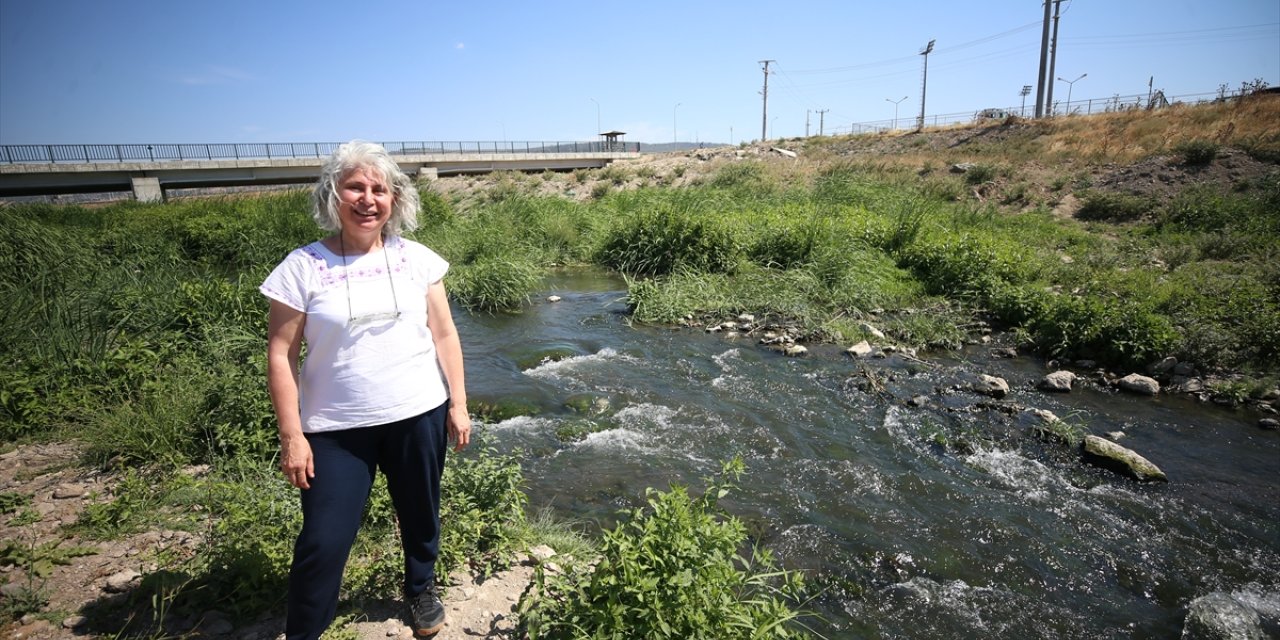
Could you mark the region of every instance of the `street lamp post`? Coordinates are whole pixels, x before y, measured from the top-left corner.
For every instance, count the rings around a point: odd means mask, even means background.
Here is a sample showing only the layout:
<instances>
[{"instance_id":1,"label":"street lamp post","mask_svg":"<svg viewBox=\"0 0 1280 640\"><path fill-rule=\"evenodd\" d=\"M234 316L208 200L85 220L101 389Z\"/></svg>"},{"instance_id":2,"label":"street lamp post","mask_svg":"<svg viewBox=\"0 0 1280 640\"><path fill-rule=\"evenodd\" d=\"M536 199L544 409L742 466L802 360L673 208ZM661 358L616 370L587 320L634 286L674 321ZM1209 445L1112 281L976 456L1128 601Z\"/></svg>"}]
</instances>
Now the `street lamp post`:
<instances>
[{"instance_id":1,"label":"street lamp post","mask_svg":"<svg viewBox=\"0 0 1280 640\"><path fill-rule=\"evenodd\" d=\"M885 98L886 101L891 102L895 105L895 109L892 129L896 131L896 125L898 114L898 107L901 102L906 100L909 96L905 96L898 100L892 100L888 98Z\"/></svg>"},{"instance_id":2,"label":"street lamp post","mask_svg":"<svg viewBox=\"0 0 1280 640\"><path fill-rule=\"evenodd\" d=\"M1068 83L1069 87L1067 104L1066 109L1066 114L1070 116L1070 110L1071 96L1074 83L1086 77L1088 73L1083 73L1073 80L1067 80L1059 76L1056 80Z\"/></svg>"},{"instance_id":3,"label":"street lamp post","mask_svg":"<svg viewBox=\"0 0 1280 640\"><path fill-rule=\"evenodd\" d=\"M677 118L676 113L678 108L683 103L676 103L673 109L673 143L677 143L677 131L678 133L677 124Z\"/></svg>"},{"instance_id":4,"label":"street lamp post","mask_svg":"<svg viewBox=\"0 0 1280 640\"><path fill-rule=\"evenodd\" d=\"M1025 117L1025 107L1026 97L1030 92L1033 86L1029 85L1024 85L1021 90L1020 94L1022 98L1022 105L1020 113L1020 117Z\"/></svg>"}]
</instances>

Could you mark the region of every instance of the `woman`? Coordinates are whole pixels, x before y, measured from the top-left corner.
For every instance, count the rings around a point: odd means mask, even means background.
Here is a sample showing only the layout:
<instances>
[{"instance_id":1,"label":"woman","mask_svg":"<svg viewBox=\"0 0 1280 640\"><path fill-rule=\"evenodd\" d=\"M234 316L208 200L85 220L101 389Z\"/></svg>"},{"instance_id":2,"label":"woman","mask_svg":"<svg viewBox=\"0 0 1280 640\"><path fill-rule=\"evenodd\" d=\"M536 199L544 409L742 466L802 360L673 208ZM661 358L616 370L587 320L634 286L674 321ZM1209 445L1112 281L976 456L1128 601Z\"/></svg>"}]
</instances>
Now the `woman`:
<instances>
[{"instance_id":1,"label":"woman","mask_svg":"<svg viewBox=\"0 0 1280 640\"><path fill-rule=\"evenodd\" d=\"M459 450L470 441L462 352L442 281L449 263L429 249L398 234L416 228L419 197L411 181L380 145L354 140L340 146L325 164L313 193L313 217L331 236L290 252L259 288L270 300L268 348L268 384L279 425L282 470L287 480L300 489L304 524L296 542L289 581L287 639L317 639L335 617L342 575L377 469L384 473L400 525L405 566L404 592L416 633L432 635L444 626L444 610L435 587L434 565L438 556L440 481L449 441ZM308 354L299 369L299 353L305 341Z\"/></svg>"}]
</instances>

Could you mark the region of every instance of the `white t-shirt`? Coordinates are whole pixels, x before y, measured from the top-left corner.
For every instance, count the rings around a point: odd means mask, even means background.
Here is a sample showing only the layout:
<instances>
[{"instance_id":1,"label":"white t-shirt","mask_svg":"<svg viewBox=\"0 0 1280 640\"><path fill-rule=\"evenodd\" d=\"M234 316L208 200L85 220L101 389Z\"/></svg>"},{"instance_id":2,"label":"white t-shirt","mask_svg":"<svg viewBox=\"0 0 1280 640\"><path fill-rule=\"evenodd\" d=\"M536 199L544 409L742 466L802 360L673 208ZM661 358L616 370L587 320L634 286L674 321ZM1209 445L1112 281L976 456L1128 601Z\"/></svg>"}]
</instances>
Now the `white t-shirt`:
<instances>
[{"instance_id":1,"label":"white t-shirt","mask_svg":"<svg viewBox=\"0 0 1280 640\"><path fill-rule=\"evenodd\" d=\"M385 424L418 415L443 404L449 397L427 320L427 287L441 280L450 265L440 256L421 244L395 236L385 238L383 250L360 256L346 256L345 261L318 241L290 252L259 287L264 295L306 314L304 329L306 356L300 372L300 406L303 431L310 433Z\"/></svg>"}]
</instances>

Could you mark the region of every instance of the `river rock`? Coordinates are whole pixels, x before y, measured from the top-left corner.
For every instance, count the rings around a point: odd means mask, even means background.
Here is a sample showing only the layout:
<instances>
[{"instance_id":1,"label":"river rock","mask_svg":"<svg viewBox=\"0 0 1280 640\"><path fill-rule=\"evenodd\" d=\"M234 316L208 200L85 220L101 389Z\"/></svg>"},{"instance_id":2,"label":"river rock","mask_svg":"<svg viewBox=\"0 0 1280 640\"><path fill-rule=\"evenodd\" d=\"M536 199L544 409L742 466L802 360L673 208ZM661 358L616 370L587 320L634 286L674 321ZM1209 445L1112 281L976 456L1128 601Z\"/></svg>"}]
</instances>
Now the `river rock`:
<instances>
[{"instance_id":1,"label":"river rock","mask_svg":"<svg viewBox=\"0 0 1280 640\"><path fill-rule=\"evenodd\" d=\"M122 593L128 590L133 586L134 582L140 579L141 575L137 572L130 569L126 569L107 577L105 590L110 593Z\"/></svg>"},{"instance_id":2,"label":"river rock","mask_svg":"<svg viewBox=\"0 0 1280 640\"><path fill-rule=\"evenodd\" d=\"M1057 415L1050 411L1033 407L1029 407L1024 409L1022 413L1029 418L1044 423L1053 423L1062 421Z\"/></svg>"},{"instance_id":3,"label":"river rock","mask_svg":"<svg viewBox=\"0 0 1280 640\"><path fill-rule=\"evenodd\" d=\"M1181 637L1184 640L1263 640L1267 637L1262 629L1260 617L1256 611L1227 594L1220 592L1214 592L1191 601Z\"/></svg>"},{"instance_id":4,"label":"river rock","mask_svg":"<svg viewBox=\"0 0 1280 640\"><path fill-rule=\"evenodd\" d=\"M977 393L999 399L1005 397L1009 391L1009 385L1003 378L980 374L971 386L971 389Z\"/></svg>"},{"instance_id":5,"label":"river rock","mask_svg":"<svg viewBox=\"0 0 1280 640\"><path fill-rule=\"evenodd\" d=\"M1016 358L1018 354L1016 348L1012 347L995 348L991 350L991 356L999 358L1007 358L1009 359Z\"/></svg>"},{"instance_id":6,"label":"river rock","mask_svg":"<svg viewBox=\"0 0 1280 640\"><path fill-rule=\"evenodd\" d=\"M1070 392L1077 376L1072 372L1063 370L1050 373L1043 377L1039 382L1037 386L1041 390L1053 392Z\"/></svg>"},{"instance_id":7,"label":"river rock","mask_svg":"<svg viewBox=\"0 0 1280 640\"><path fill-rule=\"evenodd\" d=\"M1258 427L1265 429L1272 430L1280 429L1280 420L1273 418L1263 418L1258 421Z\"/></svg>"},{"instance_id":8,"label":"river rock","mask_svg":"<svg viewBox=\"0 0 1280 640\"><path fill-rule=\"evenodd\" d=\"M808 349L802 345L790 345L784 349L784 354L789 357L799 357L804 356L808 353Z\"/></svg>"},{"instance_id":9,"label":"river rock","mask_svg":"<svg viewBox=\"0 0 1280 640\"><path fill-rule=\"evenodd\" d=\"M538 563L543 563L549 560L553 557L557 555L556 551L551 547L547 545L539 545L529 550L529 554L532 559Z\"/></svg>"},{"instance_id":10,"label":"river rock","mask_svg":"<svg viewBox=\"0 0 1280 640\"><path fill-rule=\"evenodd\" d=\"M78 484L69 483L62 484L55 488L52 496L55 500L59 500L80 497L84 496L86 492L86 488Z\"/></svg>"},{"instance_id":11,"label":"river rock","mask_svg":"<svg viewBox=\"0 0 1280 640\"><path fill-rule=\"evenodd\" d=\"M870 342L864 340L850 347L846 351L846 353L853 357L864 357L872 353L874 349L869 343Z\"/></svg>"},{"instance_id":12,"label":"river rock","mask_svg":"<svg viewBox=\"0 0 1280 640\"><path fill-rule=\"evenodd\" d=\"M1152 378L1135 373L1126 376L1117 381L1117 385L1123 390L1143 395L1153 396L1159 393L1160 387L1159 383Z\"/></svg>"},{"instance_id":13,"label":"river rock","mask_svg":"<svg viewBox=\"0 0 1280 640\"><path fill-rule=\"evenodd\" d=\"M860 326L861 330L874 338L881 340L885 339L885 334L876 327L868 323L862 323Z\"/></svg>"},{"instance_id":14,"label":"river rock","mask_svg":"<svg viewBox=\"0 0 1280 640\"><path fill-rule=\"evenodd\" d=\"M556 303L562 300L561 296L555 295L551 295L547 297L547 301L551 303Z\"/></svg>"},{"instance_id":15,"label":"river rock","mask_svg":"<svg viewBox=\"0 0 1280 640\"><path fill-rule=\"evenodd\" d=\"M1137 453L1127 448L1097 436L1090 435L1085 437L1083 445L1084 460L1089 463L1124 475L1128 475L1140 481L1168 481L1167 476L1155 465Z\"/></svg>"},{"instance_id":16,"label":"river rock","mask_svg":"<svg viewBox=\"0 0 1280 640\"><path fill-rule=\"evenodd\" d=\"M1174 366L1172 371L1173 375L1188 377L1194 376L1196 372L1194 364L1187 362L1179 362Z\"/></svg>"},{"instance_id":17,"label":"river rock","mask_svg":"<svg viewBox=\"0 0 1280 640\"><path fill-rule=\"evenodd\" d=\"M1178 363L1177 358L1170 356L1164 358L1161 360L1148 366L1148 372L1154 375L1159 375L1168 373L1176 367Z\"/></svg>"},{"instance_id":18,"label":"river rock","mask_svg":"<svg viewBox=\"0 0 1280 640\"><path fill-rule=\"evenodd\" d=\"M737 321L742 324L747 325L755 323L755 316L751 314L742 314L737 317Z\"/></svg>"},{"instance_id":19,"label":"river rock","mask_svg":"<svg viewBox=\"0 0 1280 640\"><path fill-rule=\"evenodd\" d=\"M1175 375L1172 379L1174 385L1174 389L1179 392L1192 394L1204 391L1205 386L1202 380L1198 378L1187 378Z\"/></svg>"}]
</instances>

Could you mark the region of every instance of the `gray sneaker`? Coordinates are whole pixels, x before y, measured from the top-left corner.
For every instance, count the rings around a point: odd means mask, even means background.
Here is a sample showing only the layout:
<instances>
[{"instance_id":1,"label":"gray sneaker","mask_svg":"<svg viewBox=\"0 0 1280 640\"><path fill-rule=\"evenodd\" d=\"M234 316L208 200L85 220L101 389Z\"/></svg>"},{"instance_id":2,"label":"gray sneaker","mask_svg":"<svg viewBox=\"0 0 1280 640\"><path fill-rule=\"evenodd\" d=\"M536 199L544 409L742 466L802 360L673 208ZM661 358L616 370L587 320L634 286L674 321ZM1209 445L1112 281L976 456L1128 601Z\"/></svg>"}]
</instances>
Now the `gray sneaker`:
<instances>
[{"instance_id":1,"label":"gray sneaker","mask_svg":"<svg viewBox=\"0 0 1280 640\"><path fill-rule=\"evenodd\" d=\"M446 615L436 587L431 586L416 596L409 599L409 610L414 632L420 636L430 636L438 633L444 627Z\"/></svg>"}]
</instances>

